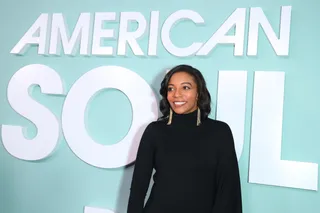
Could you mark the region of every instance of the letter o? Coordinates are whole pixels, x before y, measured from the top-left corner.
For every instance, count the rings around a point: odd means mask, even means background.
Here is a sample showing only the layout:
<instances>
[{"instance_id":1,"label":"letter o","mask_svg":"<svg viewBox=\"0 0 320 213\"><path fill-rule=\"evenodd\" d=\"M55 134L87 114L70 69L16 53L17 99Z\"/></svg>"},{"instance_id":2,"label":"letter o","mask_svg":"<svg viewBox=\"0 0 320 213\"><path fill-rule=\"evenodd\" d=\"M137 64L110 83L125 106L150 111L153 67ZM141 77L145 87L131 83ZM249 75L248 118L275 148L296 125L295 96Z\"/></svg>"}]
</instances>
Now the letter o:
<instances>
[{"instance_id":1,"label":"letter o","mask_svg":"<svg viewBox=\"0 0 320 213\"><path fill-rule=\"evenodd\" d=\"M78 79L69 91L63 107L62 118L62 126L64 135L67 142L72 151L83 161L93 166L101 168L115 168L124 166L132 163L135 159L141 137L147 125L158 117L158 109L156 96L146 81L137 74L128 69L117 66L101 66L86 73ZM95 93L106 88L113 88L118 89L124 93L130 100L133 112L132 124L128 133L122 140L115 144L109 145L104 145L97 143L89 136L85 127L85 111L88 103Z\"/></svg>"}]
</instances>

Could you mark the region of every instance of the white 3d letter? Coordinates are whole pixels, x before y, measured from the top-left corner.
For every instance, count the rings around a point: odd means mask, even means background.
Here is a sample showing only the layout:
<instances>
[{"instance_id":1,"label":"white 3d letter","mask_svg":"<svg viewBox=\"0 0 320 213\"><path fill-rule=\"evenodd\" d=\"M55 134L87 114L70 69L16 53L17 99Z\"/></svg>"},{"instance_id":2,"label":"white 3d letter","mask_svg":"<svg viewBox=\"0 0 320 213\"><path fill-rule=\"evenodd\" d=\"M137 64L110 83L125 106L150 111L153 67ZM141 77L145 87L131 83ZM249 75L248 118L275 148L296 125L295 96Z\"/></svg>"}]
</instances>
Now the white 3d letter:
<instances>
[{"instance_id":1,"label":"white 3d letter","mask_svg":"<svg viewBox=\"0 0 320 213\"><path fill-rule=\"evenodd\" d=\"M10 154L17 158L25 160L39 160L49 156L54 150L59 139L59 123L57 118L47 108L40 104L30 97L28 91L29 87L35 84L40 86L43 93L48 94L63 94L63 87L61 78L54 70L44 65L37 64L34 64L23 67L14 74L9 83L7 92L9 104L15 111L35 124L38 130L36 137L30 140L26 139L23 134L23 128L19 126L7 125L2 125L2 140L5 148Z\"/></svg>"},{"instance_id":2,"label":"white 3d letter","mask_svg":"<svg viewBox=\"0 0 320 213\"><path fill-rule=\"evenodd\" d=\"M202 48L198 51L196 55L208 55L209 52L218 44L234 44L234 55L237 56L241 56L243 55L244 43L246 10L245 8L237 8L223 24L212 36L209 40L209 41L204 44ZM226 35L227 33L235 24L236 30L235 35Z\"/></svg>"},{"instance_id":3,"label":"white 3d letter","mask_svg":"<svg viewBox=\"0 0 320 213\"><path fill-rule=\"evenodd\" d=\"M283 117L284 83L285 76L284 72L261 72L255 72L255 73L252 121L251 144L249 175L249 182L254 183L296 188L314 190L318 190L318 165L314 163L298 162L295 161L281 160L282 123Z\"/></svg>"},{"instance_id":4,"label":"white 3d letter","mask_svg":"<svg viewBox=\"0 0 320 213\"><path fill-rule=\"evenodd\" d=\"M179 10L169 16L163 25L161 33L162 41L165 48L166 48L168 52L174 55L179 57L183 57L192 55L197 51L199 50L203 43L199 42L195 42L188 47L183 48L179 48L175 46L172 42L170 38L170 31L174 24L180 20L188 19L192 21L197 24L202 24L204 23L204 19L202 18L200 14L191 10Z\"/></svg>"},{"instance_id":5,"label":"white 3d letter","mask_svg":"<svg viewBox=\"0 0 320 213\"><path fill-rule=\"evenodd\" d=\"M28 30L20 40L14 47L11 51L10 53L17 54L23 54L23 53L26 49L27 45L32 44L38 44L38 54L45 54L46 46L47 29L48 23L48 14L41 14L38 18ZM35 38L34 34L39 30L39 36Z\"/></svg>"},{"instance_id":6,"label":"white 3d letter","mask_svg":"<svg viewBox=\"0 0 320 213\"><path fill-rule=\"evenodd\" d=\"M88 53L89 34L90 22L90 13L81 13L77 23L70 39L68 38L70 33L68 33L68 29L69 29L66 25L62 14L53 14L52 20L51 35L50 45L50 49L49 54L55 54L60 55L60 47L61 45L57 38L61 38L62 45L64 50L64 54L68 55L75 54L75 48L76 41L80 38L80 55L87 55Z\"/></svg>"},{"instance_id":7,"label":"white 3d letter","mask_svg":"<svg viewBox=\"0 0 320 213\"><path fill-rule=\"evenodd\" d=\"M145 128L149 123L157 118L158 111L156 98L148 83L135 73L122 67L114 66L103 66L94 69L86 73L74 84L70 90L63 106L62 123L64 134L67 142L73 152L82 160L94 166L102 168L110 168L121 167L130 164L135 160L136 154L140 139ZM116 144L110 145L104 145L96 143L87 133L85 122L85 112L88 103L97 92L106 88L113 88L121 90L130 100L132 107L133 115L131 127L126 137Z\"/></svg>"},{"instance_id":8,"label":"white 3d letter","mask_svg":"<svg viewBox=\"0 0 320 213\"><path fill-rule=\"evenodd\" d=\"M246 99L247 77L247 71L219 71L218 89L217 106L217 114L216 118L229 124L233 134L235 145L236 152L238 160L240 159L242 152L244 141L244 131L245 119Z\"/></svg>"},{"instance_id":9,"label":"white 3d letter","mask_svg":"<svg viewBox=\"0 0 320 213\"><path fill-rule=\"evenodd\" d=\"M258 35L259 23L264 31L269 41L277 55L286 56L289 54L290 29L291 19L291 6L284 6L281 10L281 15L279 39L277 37L261 8L251 8L250 11L249 32L248 35L248 49L247 55L257 55Z\"/></svg>"},{"instance_id":10,"label":"white 3d letter","mask_svg":"<svg viewBox=\"0 0 320 213\"><path fill-rule=\"evenodd\" d=\"M128 43L132 50L135 55L144 55L144 54L136 40L143 35L146 30L146 20L144 16L139 12L122 12L121 14L119 32L118 51L118 55L126 55L126 44ZM128 32L128 22L130 21L133 20L137 22L138 23L138 27L136 31L132 32Z\"/></svg>"}]
</instances>

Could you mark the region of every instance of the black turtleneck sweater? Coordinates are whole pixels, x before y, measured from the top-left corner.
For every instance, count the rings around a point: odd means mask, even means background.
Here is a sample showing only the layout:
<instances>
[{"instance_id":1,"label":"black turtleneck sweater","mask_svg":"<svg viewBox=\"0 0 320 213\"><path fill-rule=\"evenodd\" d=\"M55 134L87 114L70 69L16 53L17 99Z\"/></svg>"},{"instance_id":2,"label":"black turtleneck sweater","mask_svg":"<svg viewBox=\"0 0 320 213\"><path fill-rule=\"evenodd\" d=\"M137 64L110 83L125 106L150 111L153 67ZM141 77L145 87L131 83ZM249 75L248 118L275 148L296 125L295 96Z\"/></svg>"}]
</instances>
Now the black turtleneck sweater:
<instances>
[{"instance_id":1,"label":"black turtleneck sweater","mask_svg":"<svg viewBox=\"0 0 320 213\"><path fill-rule=\"evenodd\" d=\"M202 121L199 126L196 125L197 119L197 111L184 115L173 114L172 125L167 125L167 120L155 121L148 125L141 139L137 155L131 186L127 213L242 213L241 191L238 164L235 151L232 133L229 127L226 123L208 118ZM145 199L153 169L155 169L155 173L153 177L154 183L149 198L145 204Z\"/></svg>"}]
</instances>

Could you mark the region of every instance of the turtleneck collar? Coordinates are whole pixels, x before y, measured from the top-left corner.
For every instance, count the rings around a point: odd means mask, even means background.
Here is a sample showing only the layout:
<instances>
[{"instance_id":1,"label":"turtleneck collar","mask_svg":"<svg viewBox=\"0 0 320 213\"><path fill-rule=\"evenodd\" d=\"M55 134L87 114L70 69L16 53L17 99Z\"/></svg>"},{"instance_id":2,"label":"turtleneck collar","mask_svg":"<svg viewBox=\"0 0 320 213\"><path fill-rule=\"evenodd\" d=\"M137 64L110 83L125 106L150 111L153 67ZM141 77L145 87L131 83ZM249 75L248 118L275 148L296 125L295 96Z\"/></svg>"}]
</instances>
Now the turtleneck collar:
<instances>
[{"instance_id":1,"label":"turtleneck collar","mask_svg":"<svg viewBox=\"0 0 320 213\"><path fill-rule=\"evenodd\" d=\"M197 110L194 111L190 113L184 114L178 114L173 111L172 121L171 125L174 126L179 126L183 127L192 126L196 127L197 125Z\"/></svg>"}]
</instances>

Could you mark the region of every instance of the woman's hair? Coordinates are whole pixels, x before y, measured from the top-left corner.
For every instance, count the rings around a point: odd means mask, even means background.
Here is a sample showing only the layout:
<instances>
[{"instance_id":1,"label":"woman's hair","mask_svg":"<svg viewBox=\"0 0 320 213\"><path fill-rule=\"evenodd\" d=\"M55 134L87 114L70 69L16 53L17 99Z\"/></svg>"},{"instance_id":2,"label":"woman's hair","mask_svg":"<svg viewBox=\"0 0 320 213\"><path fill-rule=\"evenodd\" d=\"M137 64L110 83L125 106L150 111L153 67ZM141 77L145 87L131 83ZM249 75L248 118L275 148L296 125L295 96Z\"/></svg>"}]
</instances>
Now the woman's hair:
<instances>
[{"instance_id":1,"label":"woman's hair","mask_svg":"<svg viewBox=\"0 0 320 213\"><path fill-rule=\"evenodd\" d=\"M169 116L170 109L170 105L167 99L168 85L171 78L175 73L180 72L184 72L190 74L193 78L197 85L198 98L197 105L201 111L201 117L203 118L207 118L211 111L211 97L206 85L205 79L199 70L189 65L186 65L182 64L184 65L179 65L171 69L165 76L161 83L160 94L162 98L160 102L160 111L161 111L163 115L160 119L163 119Z\"/></svg>"}]
</instances>

